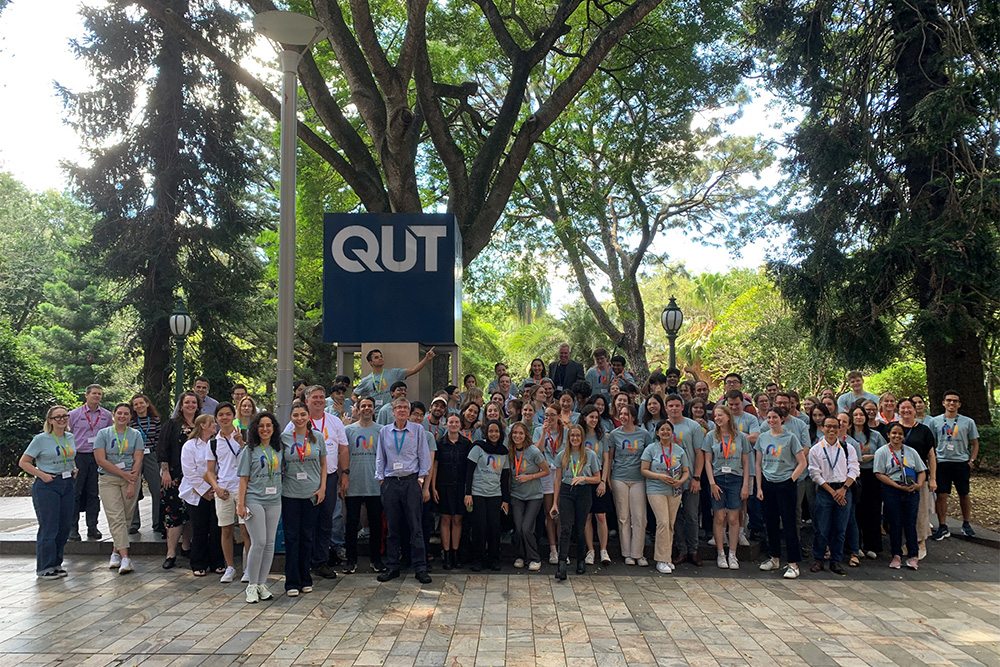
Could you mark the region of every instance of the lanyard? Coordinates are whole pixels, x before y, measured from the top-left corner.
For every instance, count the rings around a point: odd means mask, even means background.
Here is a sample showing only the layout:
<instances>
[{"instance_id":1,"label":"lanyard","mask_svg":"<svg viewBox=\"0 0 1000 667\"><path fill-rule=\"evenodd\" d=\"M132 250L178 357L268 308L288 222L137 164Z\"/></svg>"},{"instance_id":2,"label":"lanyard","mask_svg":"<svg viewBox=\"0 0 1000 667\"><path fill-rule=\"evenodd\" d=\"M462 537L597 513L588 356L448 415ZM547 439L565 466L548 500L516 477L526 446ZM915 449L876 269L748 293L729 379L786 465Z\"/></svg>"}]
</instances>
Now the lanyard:
<instances>
[{"instance_id":1,"label":"lanyard","mask_svg":"<svg viewBox=\"0 0 1000 667\"><path fill-rule=\"evenodd\" d=\"M720 432L719 436L720 438L720 451L723 455L724 459L729 459L735 451L735 434L731 436L728 444Z\"/></svg>"},{"instance_id":2,"label":"lanyard","mask_svg":"<svg viewBox=\"0 0 1000 667\"><path fill-rule=\"evenodd\" d=\"M73 450L68 445L68 437L64 433L63 440L63 444L60 444L58 438L54 434L52 436L56 443L57 447L57 453L61 454L64 465L68 463L68 458L74 454Z\"/></svg>"},{"instance_id":3,"label":"lanyard","mask_svg":"<svg viewBox=\"0 0 1000 667\"><path fill-rule=\"evenodd\" d=\"M459 432L468 439L472 441L472 429L463 429Z\"/></svg>"},{"instance_id":4,"label":"lanyard","mask_svg":"<svg viewBox=\"0 0 1000 667\"><path fill-rule=\"evenodd\" d=\"M433 422L428 421L429 426L431 427L429 430L436 441L437 437L438 439L438 434L440 430L441 425L440 421L436 424L431 423Z\"/></svg>"},{"instance_id":5,"label":"lanyard","mask_svg":"<svg viewBox=\"0 0 1000 667\"><path fill-rule=\"evenodd\" d=\"M669 457L661 442L661 451L664 464L668 467L668 472L672 469L674 464L673 453L672 454L673 446L672 442L669 451Z\"/></svg>"},{"instance_id":6,"label":"lanyard","mask_svg":"<svg viewBox=\"0 0 1000 667\"><path fill-rule=\"evenodd\" d=\"M906 458L905 453L901 448L900 451L902 455L902 464L900 461L895 450L890 447L890 453L892 457L894 464L902 470L905 476Z\"/></svg>"},{"instance_id":7,"label":"lanyard","mask_svg":"<svg viewBox=\"0 0 1000 667\"><path fill-rule=\"evenodd\" d=\"M310 419L311 424L315 430L321 431L324 437L324 441L328 439L328 434L327 429L325 423L326 419L325 415L326 413L324 412L320 428L317 428L315 424L315 420Z\"/></svg>"},{"instance_id":8,"label":"lanyard","mask_svg":"<svg viewBox=\"0 0 1000 667\"><path fill-rule=\"evenodd\" d=\"M553 438L551 435L549 430L545 430L545 441L546 445L550 446L553 457L557 451L558 442L558 438Z\"/></svg>"},{"instance_id":9,"label":"lanyard","mask_svg":"<svg viewBox=\"0 0 1000 667\"><path fill-rule=\"evenodd\" d=\"M374 371L371 375L372 380L373 388L376 393L380 393L385 391L386 386L384 380L384 370L380 372L378 381L376 383Z\"/></svg>"},{"instance_id":10,"label":"lanyard","mask_svg":"<svg viewBox=\"0 0 1000 667\"><path fill-rule=\"evenodd\" d=\"M574 478L577 477L583 464L579 456L573 457L572 455L570 463L572 473Z\"/></svg>"},{"instance_id":11,"label":"lanyard","mask_svg":"<svg viewBox=\"0 0 1000 667\"><path fill-rule=\"evenodd\" d=\"M119 457L123 456L128 446L127 430L124 439L119 436L116 430L113 433L113 434L118 447L118 455Z\"/></svg>"},{"instance_id":12,"label":"lanyard","mask_svg":"<svg viewBox=\"0 0 1000 667\"><path fill-rule=\"evenodd\" d=\"M278 466L277 456L271 447L268 445L263 447L263 454L261 458L261 467L263 468L267 467L269 478L273 478L274 472Z\"/></svg>"},{"instance_id":13,"label":"lanyard","mask_svg":"<svg viewBox=\"0 0 1000 667\"><path fill-rule=\"evenodd\" d=\"M98 415L96 421L92 422L89 415L89 410L84 405L84 414L88 424L91 435L95 434L94 428L99 425L100 419L100 408L98 408Z\"/></svg>"},{"instance_id":14,"label":"lanyard","mask_svg":"<svg viewBox=\"0 0 1000 667\"><path fill-rule=\"evenodd\" d=\"M219 437L221 437L226 443L233 456L236 457L238 454L233 448L228 437L224 435L223 436L220 431Z\"/></svg>"},{"instance_id":15,"label":"lanyard","mask_svg":"<svg viewBox=\"0 0 1000 667\"><path fill-rule=\"evenodd\" d=\"M402 439L400 439L400 431L394 429L393 433L395 442L395 448L398 456L399 454L400 456L402 448L405 443L405 438L408 431L404 430L402 432Z\"/></svg>"},{"instance_id":16,"label":"lanyard","mask_svg":"<svg viewBox=\"0 0 1000 667\"><path fill-rule=\"evenodd\" d=\"M855 439L861 444L861 449L864 454L870 451L870 438L866 437L862 443L859 436L864 436L864 432L859 432L855 431L853 435Z\"/></svg>"},{"instance_id":17,"label":"lanyard","mask_svg":"<svg viewBox=\"0 0 1000 667\"><path fill-rule=\"evenodd\" d=\"M603 386L610 385L610 382L613 376L613 373L609 367L606 374L599 369L601 368L597 368L598 374L598 383Z\"/></svg>"},{"instance_id":18,"label":"lanyard","mask_svg":"<svg viewBox=\"0 0 1000 667\"><path fill-rule=\"evenodd\" d=\"M524 452L523 448L520 450L516 450L514 455L515 469L515 475L519 476L524 466L523 464ZM521 452L520 456L516 453L519 451Z\"/></svg>"},{"instance_id":19,"label":"lanyard","mask_svg":"<svg viewBox=\"0 0 1000 667\"><path fill-rule=\"evenodd\" d=\"M826 444L824 444L822 450L830 468L832 474L836 473L836 466L839 461L839 457L841 453L841 447L837 446L836 454L832 463L829 457Z\"/></svg>"},{"instance_id":20,"label":"lanyard","mask_svg":"<svg viewBox=\"0 0 1000 667\"><path fill-rule=\"evenodd\" d=\"M136 421L142 436L144 444L148 442L148 430L151 426L151 418L147 416L147 425L145 428L143 425L140 417L136 417Z\"/></svg>"},{"instance_id":21,"label":"lanyard","mask_svg":"<svg viewBox=\"0 0 1000 667\"><path fill-rule=\"evenodd\" d=\"M947 422L947 418L943 418L942 434L947 435L949 441L951 441L957 432L957 428L958 420L956 416L954 425L949 426Z\"/></svg>"},{"instance_id":22,"label":"lanyard","mask_svg":"<svg viewBox=\"0 0 1000 667\"><path fill-rule=\"evenodd\" d=\"M308 434L304 435L304 439L301 446L297 441L297 435L293 432L293 450L298 456L300 463L304 461L305 457L311 454L311 449L308 444Z\"/></svg>"}]
</instances>

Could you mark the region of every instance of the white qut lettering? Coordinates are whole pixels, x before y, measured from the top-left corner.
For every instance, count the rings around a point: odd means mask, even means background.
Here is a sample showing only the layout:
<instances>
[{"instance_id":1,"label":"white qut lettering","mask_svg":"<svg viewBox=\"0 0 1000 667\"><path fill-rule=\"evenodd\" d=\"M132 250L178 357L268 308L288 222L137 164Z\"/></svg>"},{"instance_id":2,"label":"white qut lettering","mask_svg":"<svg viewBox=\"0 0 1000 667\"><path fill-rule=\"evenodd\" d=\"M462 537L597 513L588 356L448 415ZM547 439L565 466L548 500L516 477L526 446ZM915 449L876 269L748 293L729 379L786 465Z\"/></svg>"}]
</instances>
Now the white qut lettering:
<instances>
[{"instance_id":1,"label":"white qut lettering","mask_svg":"<svg viewBox=\"0 0 1000 667\"><path fill-rule=\"evenodd\" d=\"M409 271L416 265L417 255L417 245L416 238L408 231L404 231L404 259L400 261L395 260L394 245L394 230L392 226L382 226L382 240L381 257L382 263L388 271L402 273Z\"/></svg>"},{"instance_id":2,"label":"white qut lettering","mask_svg":"<svg viewBox=\"0 0 1000 667\"><path fill-rule=\"evenodd\" d=\"M344 270L353 273L358 273L363 271L404 273L410 271L416 266L418 258L418 240L423 240L425 257L424 268L426 272L438 272L439 241L447 236L447 228L440 225L416 225L407 227L403 232L404 237L403 260L396 260L395 229L392 225L382 225L381 230L381 239L369 228L359 225L350 225L337 232L331 244L331 253L336 264ZM345 247L347 241L353 237L363 240L363 247L352 248L353 257L349 257Z\"/></svg>"},{"instance_id":3,"label":"white qut lettering","mask_svg":"<svg viewBox=\"0 0 1000 667\"><path fill-rule=\"evenodd\" d=\"M428 272L436 272L438 269L438 240L447 236L447 229L439 225L416 225L408 228L416 236L424 239L425 253L425 270Z\"/></svg>"},{"instance_id":4,"label":"white qut lettering","mask_svg":"<svg viewBox=\"0 0 1000 667\"><path fill-rule=\"evenodd\" d=\"M367 228L359 225L351 225L340 230L335 236L331 245L332 256L337 264L346 271L354 273L363 271L367 268L372 271L379 272L384 271L377 263L379 248L378 240L374 233ZM345 253L345 244L346 240L353 237L361 238L365 243L365 247L356 249L353 251L357 259L348 258Z\"/></svg>"}]
</instances>

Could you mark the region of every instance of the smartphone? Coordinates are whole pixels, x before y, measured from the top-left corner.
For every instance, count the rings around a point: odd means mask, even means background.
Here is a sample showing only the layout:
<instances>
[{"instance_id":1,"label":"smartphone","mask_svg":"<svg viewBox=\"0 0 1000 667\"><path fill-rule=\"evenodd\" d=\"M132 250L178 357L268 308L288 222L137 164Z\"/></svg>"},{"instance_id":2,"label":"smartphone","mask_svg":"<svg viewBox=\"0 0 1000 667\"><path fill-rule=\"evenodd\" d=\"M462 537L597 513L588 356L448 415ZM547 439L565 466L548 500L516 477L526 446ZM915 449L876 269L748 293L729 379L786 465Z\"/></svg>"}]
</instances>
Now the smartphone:
<instances>
[{"instance_id":1,"label":"smartphone","mask_svg":"<svg viewBox=\"0 0 1000 667\"><path fill-rule=\"evenodd\" d=\"M311 501L314 506L318 504L319 500L317 495L313 495L311 496L310 497Z\"/></svg>"}]
</instances>

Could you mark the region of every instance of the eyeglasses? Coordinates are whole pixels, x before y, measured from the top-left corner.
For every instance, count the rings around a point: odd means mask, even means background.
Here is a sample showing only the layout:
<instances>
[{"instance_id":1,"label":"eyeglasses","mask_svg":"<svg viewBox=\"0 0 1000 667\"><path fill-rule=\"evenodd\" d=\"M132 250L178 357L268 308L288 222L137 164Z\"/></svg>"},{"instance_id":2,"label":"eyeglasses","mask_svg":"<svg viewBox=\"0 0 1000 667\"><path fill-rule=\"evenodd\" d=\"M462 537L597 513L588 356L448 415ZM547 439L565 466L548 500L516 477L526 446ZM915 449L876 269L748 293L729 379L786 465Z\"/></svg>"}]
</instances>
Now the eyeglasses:
<instances>
[{"instance_id":1,"label":"eyeglasses","mask_svg":"<svg viewBox=\"0 0 1000 667\"><path fill-rule=\"evenodd\" d=\"M60 415L56 415L51 417L52 420L68 420L68 414L64 414Z\"/></svg>"}]
</instances>

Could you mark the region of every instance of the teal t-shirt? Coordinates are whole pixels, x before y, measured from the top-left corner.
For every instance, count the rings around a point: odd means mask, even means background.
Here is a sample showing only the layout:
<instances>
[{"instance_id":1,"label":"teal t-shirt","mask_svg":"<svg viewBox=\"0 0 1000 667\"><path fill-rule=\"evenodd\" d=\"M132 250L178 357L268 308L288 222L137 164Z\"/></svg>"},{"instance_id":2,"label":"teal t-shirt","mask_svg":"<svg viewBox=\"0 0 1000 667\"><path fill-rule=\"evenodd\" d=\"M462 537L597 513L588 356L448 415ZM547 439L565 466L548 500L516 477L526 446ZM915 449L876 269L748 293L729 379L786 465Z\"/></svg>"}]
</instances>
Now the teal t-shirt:
<instances>
[{"instance_id":1,"label":"teal t-shirt","mask_svg":"<svg viewBox=\"0 0 1000 667\"><path fill-rule=\"evenodd\" d=\"M284 448L283 459L282 496L299 499L308 498L319 490L321 478L326 475L326 467L320 465L320 458L328 455L322 432L312 429L311 434L316 442L310 442L309 438L295 436L294 432L281 433L281 440Z\"/></svg>"},{"instance_id":2,"label":"teal t-shirt","mask_svg":"<svg viewBox=\"0 0 1000 667\"><path fill-rule=\"evenodd\" d=\"M406 380L406 368L383 368L383 372L379 374L371 373L363 378L355 387L354 393L360 397L370 396L374 399L376 411L391 401L390 387L397 382Z\"/></svg>"},{"instance_id":3,"label":"teal t-shirt","mask_svg":"<svg viewBox=\"0 0 1000 667\"><path fill-rule=\"evenodd\" d=\"M682 476L682 468L686 467L690 468L687 458L687 454L684 448L675 444L665 448L657 441L648 445L643 452L641 459L650 463L649 467L652 472L669 475L677 479ZM645 478L647 495L680 495L684 492L682 487L676 489L661 480Z\"/></svg>"},{"instance_id":4,"label":"teal t-shirt","mask_svg":"<svg viewBox=\"0 0 1000 667\"><path fill-rule=\"evenodd\" d=\"M959 415L953 419L946 418L944 414L933 417L930 427L937 437L936 456L938 462L967 462L970 458L970 441L979 438L979 434L976 423L970 418L963 415Z\"/></svg>"},{"instance_id":5,"label":"teal t-shirt","mask_svg":"<svg viewBox=\"0 0 1000 667\"><path fill-rule=\"evenodd\" d=\"M613 463L611 475L612 480L631 482L644 481L641 472L641 458L646 446L651 441L648 431L637 427L635 431L627 432L620 427L610 432L610 438L613 448Z\"/></svg>"},{"instance_id":6,"label":"teal t-shirt","mask_svg":"<svg viewBox=\"0 0 1000 667\"><path fill-rule=\"evenodd\" d=\"M884 474L897 483L905 485L916 483L917 474L926 470L926 466L918 453L911 447L904 445L899 453L892 451L889 445L884 445L875 452L875 458L873 462L873 472Z\"/></svg>"},{"instance_id":7,"label":"teal t-shirt","mask_svg":"<svg viewBox=\"0 0 1000 667\"><path fill-rule=\"evenodd\" d=\"M128 427L123 434L116 433L114 424L98 431L94 444L94 450L103 449L107 459L111 464L125 471L131 471L133 467L133 456L137 446L141 452L145 447L142 435L138 430ZM98 470L101 475L110 474L102 468Z\"/></svg>"},{"instance_id":8,"label":"teal t-shirt","mask_svg":"<svg viewBox=\"0 0 1000 667\"><path fill-rule=\"evenodd\" d=\"M367 428L355 423L345 427L345 433L348 445L350 470L347 493L348 497L363 496L379 496L380 492L378 481L375 476L376 447L381 426L374 423Z\"/></svg>"},{"instance_id":9,"label":"teal t-shirt","mask_svg":"<svg viewBox=\"0 0 1000 667\"><path fill-rule=\"evenodd\" d=\"M717 441L714 432L710 432L703 440L703 451L712 454L712 464L713 476L725 474L731 474L739 476L743 476L742 454L749 454L750 447L748 439L744 433L738 432L724 443Z\"/></svg>"},{"instance_id":10,"label":"teal t-shirt","mask_svg":"<svg viewBox=\"0 0 1000 667\"><path fill-rule=\"evenodd\" d=\"M565 440L565 429L558 426L556 430L546 433L543 425L535 428L533 435L533 442L538 443L551 469L558 467L559 463L557 457L557 453L562 447Z\"/></svg>"},{"instance_id":11,"label":"teal t-shirt","mask_svg":"<svg viewBox=\"0 0 1000 667\"><path fill-rule=\"evenodd\" d=\"M605 452L609 451L609 438L607 434L603 435L599 440L592 432L591 434L585 434L584 443L587 449L593 452L597 458L599 470L603 469L603 459Z\"/></svg>"},{"instance_id":12,"label":"teal t-shirt","mask_svg":"<svg viewBox=\"0 0 1000 667\"><path fill-rule=\"evenodd\" d=\"M874 460L870 460L866 462L862 462L862 455L874 454L883 446L887 444L887 442L879 431L872 429L869 438L866 439L863 431L856 431L850 435L859 445L859 453L858 457L859 463L861 469L873 469Z\"/></svg>"},{"instance_id":13,"label":"teal t-shirt","mask_svg":"<svg viewBox=\"0 0 1000 667\"><path fill-rule=\"evenodd\" d=\"M733 419L737 429L740 433L747 436L760 433L762 429L758 418L743 411L740 415L734 415ZM748 451L747 450L749 471L754 471L756 465L755 452L754 447L750 446L749 441L747 437ZM715 429L714 423L710 423L710 431ZM713 439L715 436L708 436Z\"/></svg>"},{"instance_id":14,"label":"teal t-shirt","mask_svg":"<svg viewBox=\"0 0 1000 667\"><path fill-rule=\"evenodd\" d=\"M772 435L769 430L761 433L754 447L761 458L762 476L772 483L780 483L789 480L797 465L796 455L803 450L802 442L796 434L785 429L779 436ZM801 473L800 477L808 475L808 468Z\"/></svg>"},{"instance_id":15,"label":"teal t-shirt","mask_svg":"<svg viewBox=\"0 0 1000 667\"><path fill-rule=\"evenodd\" d=\"M511 497L525 501L539 499L543 497L541 477L521 484L516 479L517 474L536 474L542 470L541 464L546 459L538 448L530 444L526 444L522 450L516 451L514 457L510 462L511 470Z\"/></svg>"},{"instance_id":16,"label":"teal t-shirt","mask_svg":"<svg viewBox=\"0 0 1000 667\"><path fill-rule=\"evenodd\" d=\"M263 447L258 444L252 448L248 446L243 448L240 454L238 462L238 476L248 478L245 500L245 504L276 505L280 504L282 489L282 461L283 447L273 448L269 446Z\"/></svg>"},{"instance_id":17,"label":"teal t-shirt","mask_svg":"<svg viewBox=\"0 0 1000 667\"><path fill-rule=\"evenodd\" d=\"M697 452L701 450L703 441L705 437L705 431L699 423L689 418L684 418L679 424L672 424L674 432L674 442L684 448L686 454L691 476L695 473L694 467L695 465ZM689 483L685 483L686 488Z\"/></svg>"},{"instance_id":18,"label":"teal t-shirt","mask_svg":"<svg viewBox=\"0 0 1000 667\"><path fill-rule=\"evenodd\" d=\"M476 443L469 453L468 458L475 466L472 485L472 496L495 497L502 495L501 484L502 471L508 466L508 456L504 454L488 454Z\"/></svg>"},{"instance_id":19,"label":"teal t-shirt","mask_svg":"<svg viewBox=\"0 0 1000 667\"><path fill-rule=\"evenodd\" d=\"M24 453L34 459L34 465L42 471L51 475L60 476L64 473L71 473L75 467L75 439L73 434L66 431L62 437L57 438L49 433L40 433L34 436Z\"/></svg>"},{"instance_id":20,"label":"teal t-shirt","mask_svg":"<svg viewBox=\"0 0 1000 667\"><path fill-rule=\"evenodd\" d=\"M586 460L582 461L571 454L570 460L562 470L561 479L562 483L567 484L571 484L575 476L586 477L590 477L600 472L600 465L597 460L597 456L588 450L583 450L587 452ZM561 463L563 455L563 451L561 448L557 453L557 458Z\"/></svg>"}]
</instances>

